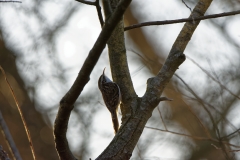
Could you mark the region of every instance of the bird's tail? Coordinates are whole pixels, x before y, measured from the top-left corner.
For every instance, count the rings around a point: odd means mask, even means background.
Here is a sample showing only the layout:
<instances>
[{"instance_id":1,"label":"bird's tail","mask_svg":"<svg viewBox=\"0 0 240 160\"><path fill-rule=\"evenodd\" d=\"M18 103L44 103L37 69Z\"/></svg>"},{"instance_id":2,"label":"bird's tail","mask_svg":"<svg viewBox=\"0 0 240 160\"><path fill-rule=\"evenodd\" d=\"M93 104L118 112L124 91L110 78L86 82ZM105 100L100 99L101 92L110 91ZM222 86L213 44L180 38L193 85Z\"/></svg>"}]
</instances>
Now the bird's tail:
<instances>
[{"instance_id":1,"label":"bird's tail","mask_svg":"<svg viewBox=\"0 0 240 160\"><path fill-rule=\"evenodd\" d=\"M115 111L110 115L112 116L112 120L113 126L115 133L116 134L119 128L119 124L117 115L117 111Z\"/></svg>"}]
</instances>

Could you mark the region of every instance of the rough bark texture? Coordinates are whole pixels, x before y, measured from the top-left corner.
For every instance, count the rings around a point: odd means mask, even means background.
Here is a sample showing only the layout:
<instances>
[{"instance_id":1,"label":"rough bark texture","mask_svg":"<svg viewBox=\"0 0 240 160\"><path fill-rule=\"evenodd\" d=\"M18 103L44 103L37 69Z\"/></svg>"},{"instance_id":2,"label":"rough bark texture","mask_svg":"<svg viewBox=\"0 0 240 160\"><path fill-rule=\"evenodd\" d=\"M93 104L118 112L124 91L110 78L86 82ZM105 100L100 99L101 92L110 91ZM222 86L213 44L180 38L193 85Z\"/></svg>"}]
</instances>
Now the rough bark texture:
<instances>
[{"instance_id":1,"label":"rough bark texture","mask_svg":"<svg viewBox=\"0 0 240 160\"><path fill-rule=\"evenodd\" d=\"M205 129L203 129L202 125L199 125L199 121L195 114L193 114L192 108L186 101L186 97L180 92L176 86L182 82L177 82L178 84L176 84L176 77L173 80L172 78L165 89L164 88L163 94L168 97L174 100L170 103L167 103L168 109L171 110L171 122L179 124L185 131L191 135L197 135L201 137L207 136ZM160 48L161 44L158 45L159 50L154 50L155 44L151 42L154 38L144 32L142 28L138 28L127 31L128 38L130 38L134 42L138 49L141 54L138 58L148 69L151 74L156 75L163 64L162 63L165 59L164 54L160 52L164 50ZM200 141L194 138L188 139L195 144L195 147L192 147L194 151L193 151L190 159L199 159L203 158L210 159L226 159L223 154L222 150L216 150L216 148L212 147L212 141ZM138 15L131 13L138 9L136 9L133 7L125 12L126 26L133 24L140 24L142 19L137 19ZM213 138L217 139L217 134L214 128L208 127L208 130ZM232 98L226 106L231 106L231 104L234 100ZM227 113L231 107L228 107L222 112ZM209 95L213 94L209 92L205 97L211 96ZM203 119L199 119L205 122L205 117ZM202 101L197 100L198 103L201 103ZM215 26L218 28L223 26L219 26ZM160 30L163 27L159 26L159 27ZM210 107L213 107L212 103ZM193 19L196 20L198 17ZM230 150L229 148L225 150ZM191 122L191 125L188 123ZM172 124L166 124L171 125Z\"/></svg>"},{"instance_id":2,"label":"rough bark texture","mask_svg":"<svg viewBox=\"0 0 240 160\"><path fill-rule=\"evenodd\" d=\"M129 69L128 67L126 51L125 44L123 18L122 18L116 27L108 41L109 57L110 64L112 75L113 81L117 83L119 85L122 95L122 103L121 107L122 115L122 122L123 122L130 116L131 112L130 108L131 102L133 98L137 98L130 75ZM104 2L105 17L107 17L111 16L112 12L116 7L119 0L117 0L111 1L106 0L102 1Z\"/></svg>"},{"instance_id":3,"label":"rough bark texture","mask_svg":"<svg viewBox=\"0 0 240 160\"><path fill-rule=\"evenodd\" d=\"M85 85L86 85L90 78L89 77L99 58L111 34L118 23L121 19L122 16L129 4L130 4L131 0L121 0L119 3L117 8L105 23L101 32L91 51L89 53L74 83L70 89L62 99L60 102L60 107L55 121L54 128L54 133L57 152L58 152L60 159L65 160L74 160L76 159L73 155L69 148L68 143L66 136L69 118L72 110L74 106L73 105L78 97L81 93Z\"/></svg>"},{"instance_id":4,"label":"rough bark texture","mask_svg":"<svg viewBox=\"0 0 240 160\"><path fill-rule=\"evenodd\" d=\"M146 92L142 98L132 97L131 102L126 105L130 107L131 114L122 124L122 125L112 141L109 145L97 159L98 160L108 160L112 159L116 160L129 159L131 156L133 150L137 143L148 120L151 116L153 109L158 105L160 101L160 97L164 89L179 66L183 63L185 59L184 51L194 32L200 21L196 21L193 23L189 22L185 24L179 35L176 40L163 66L157 76L152 78L148 79L147 84L147 88ZM191 17L195 17L204 15L212 0L200 0L193 11ZM117 57L117 53L119 56L125 52L121 50L115 51L117 52L109 53L110 61L115 58L111 58L111 54ZM116 78L119 84L121 84L121 79ZM111 68L114 68L115 63L111 63ZM122 105L125 105L124 100ZM120 73L114 73L117 74L122 74ZM113 73L113 78L115 77ZM109 48L109 52L111 51Z\"/></svg>"}]
</instances>

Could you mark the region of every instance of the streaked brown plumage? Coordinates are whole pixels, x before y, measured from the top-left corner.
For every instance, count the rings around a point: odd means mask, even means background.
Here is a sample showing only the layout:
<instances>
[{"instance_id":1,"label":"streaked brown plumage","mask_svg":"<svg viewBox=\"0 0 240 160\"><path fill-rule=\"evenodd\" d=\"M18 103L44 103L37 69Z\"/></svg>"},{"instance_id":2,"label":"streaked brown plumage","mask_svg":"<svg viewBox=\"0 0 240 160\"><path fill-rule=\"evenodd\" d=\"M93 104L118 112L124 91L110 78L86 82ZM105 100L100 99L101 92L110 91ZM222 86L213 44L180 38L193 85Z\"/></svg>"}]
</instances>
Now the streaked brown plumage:
<instances>
[{"instance_id":1,"label":"streaked brown plumage","mask_svg":"<svg viewBox=\"0 0 240 160\"><path fill-rule=\"evenodd\" d=\"M119 88L117 84L113 82L104 74L105 69L104 67L103 73L100 77L98 81L98 86L102 94L102 96L106 106L110 112L112 117L113 126L116 134L117 130L118 132L119 125L117 115L117 108L121 100L121 93Z\"/></svg>"}]
</instances>

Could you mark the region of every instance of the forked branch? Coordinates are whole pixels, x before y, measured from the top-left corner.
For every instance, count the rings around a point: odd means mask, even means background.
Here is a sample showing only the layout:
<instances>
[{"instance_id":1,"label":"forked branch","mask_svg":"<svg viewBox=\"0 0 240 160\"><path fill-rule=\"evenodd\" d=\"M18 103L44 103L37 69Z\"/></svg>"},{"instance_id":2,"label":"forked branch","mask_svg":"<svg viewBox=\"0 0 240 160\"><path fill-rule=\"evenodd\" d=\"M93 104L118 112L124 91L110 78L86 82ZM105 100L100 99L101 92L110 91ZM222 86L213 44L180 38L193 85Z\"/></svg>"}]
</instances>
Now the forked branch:
<instances>
[{"instance_id":1,"label":"forked branch","mask_svg":"<svg viewBox=\"0 0 240 160\"><path fill-rule=\"evenodd\" d=\"M163 90L168 83L175 72L178 68L185 60L185 56L183 53L195 30L200 22L201 21L195 21L195 23L191 22L187 22L183 27L175 42L172 47L168 56L163 66L157 76L149 79L147 83L147 90L142 100L146 103L155 108L155 105L159 103L159 98L162 94ZM195 19L201 16L203 16L207 9L210 5L212 1L213 0L200 0L194 9L190 17L191 20L193 16L194 18Z\"/></svg>"},{"instance_id":2,"label":"forked branch","mask_svg":"<svg viewBox=\"0 0 240 160\"><path fill-rule=\"evenodd\" d=\"M190 39L199 23L199 20L195 23L189 22L185 24L182 30L176 40L173 46L165 63L160 71L157 76L149 79L147 83L147 88L146 92L142 98L137 97L137 98L132 99L130 107L131 111L131 115L121 127L109 145L104 151L96 160L111 159L119 160L124 159L130 159L132 152L136 145L148 120L151 116L154 109L159 103L162 99L160 98L163 91L166 86L175 72L178 68L185 60L185 56L183 53ZM203 16L207 9L211 5L212 0L200 0L193 11L191 16L196 17Z\"/></svg>"},{"instance_id":3,"label":"forked branch","mask_svg":"<svg viewBox=\"0 0 240 160\"><path fill-rule=\"evenodd\" d=\"M71 112L74 106L73 106L76 100L81 93L86 84L88 83L90 75L98 60L111 34L121 18L131 1L129 0L121 0L119 3L117 8L108 20L106 24L104 25L102 30L92 49L90 51L77 77L74 83L70 89L61 100L60 103L60 107L55 121L54 128L54 135L56 146L57 151L61 160L74 160L76 159L73 155L69 148L68 143L66 136L67 129L68 127L68 123Z\"/></svg>"},{"instance_id":4,"label":"forked branch","mask_svg":"<svg viewBox=\"0 0 240 160\"><path fill-rule=\"evenodd\" d=\"M98 14L99 20L102 27L104 24L103 17L101 11L101 7L99 3L99 0L96 0L95 2L83 0L75 0L84 4L91 5L95 6Z\"/></svg>"}]
</instances>

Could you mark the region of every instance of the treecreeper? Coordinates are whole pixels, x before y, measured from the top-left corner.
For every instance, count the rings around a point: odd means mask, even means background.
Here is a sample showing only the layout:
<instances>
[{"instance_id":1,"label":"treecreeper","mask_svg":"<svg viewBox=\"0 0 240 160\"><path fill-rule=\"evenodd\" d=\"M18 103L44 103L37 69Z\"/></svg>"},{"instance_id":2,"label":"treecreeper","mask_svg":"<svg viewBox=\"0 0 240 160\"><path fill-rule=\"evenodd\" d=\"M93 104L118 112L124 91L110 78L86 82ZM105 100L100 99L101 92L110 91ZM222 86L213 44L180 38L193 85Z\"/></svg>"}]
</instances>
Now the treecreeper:
<instances>
[{"instance_id":1,"label":"treecreeper","mask_svg":"<svg viewBox=\"0 0 240 160\"><path fill-rule=\"evenodd\" d=\"M114 82L109 79L105 74L104 71L105 71L105 67L102 74L99 78L98 82L98 86L102 94L102 96L106 106L110 112L111 114L113 126L115 133L116 134L118 130L119 126L119 124L117 114L117 109L119 104L121 100L121 94L119 86Z\"/></svg>"}]
</instances>

